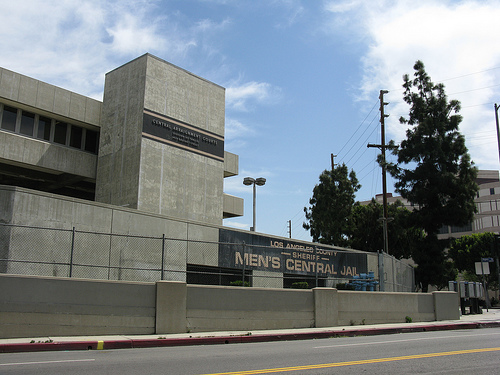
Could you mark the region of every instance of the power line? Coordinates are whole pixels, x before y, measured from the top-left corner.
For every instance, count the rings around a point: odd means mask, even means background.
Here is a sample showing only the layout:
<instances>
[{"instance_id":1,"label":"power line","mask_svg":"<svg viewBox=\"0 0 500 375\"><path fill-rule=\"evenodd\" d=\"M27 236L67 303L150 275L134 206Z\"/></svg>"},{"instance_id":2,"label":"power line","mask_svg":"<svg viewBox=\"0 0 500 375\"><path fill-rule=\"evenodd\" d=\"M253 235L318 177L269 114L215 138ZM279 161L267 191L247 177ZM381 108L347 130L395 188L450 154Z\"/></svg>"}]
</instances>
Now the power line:
<instances>
[{"instance_id":1,"label":"power line","mask_svg":"<svg viewBox=\"0 0 500 375\"><path fill-rule=\"evenodd\" d=\"M359 140L369 129L369 128L374 121L375 118L377 118L377 113L365 129L361 134L358 139ZM347 156L357 144L357 142L355 142L349 149L345 154L339 161L340 161L344 160ZM378 129L377 127L374 127L374 130L369 134L368 138L372 135L374 131ZM358 151L363 147L363 143L362 142L360 146L358 146ZM347 162L348 164L349 162L356 154Z\"/></svg>"},{"instance_id":2,"label":"power line","mask_svg":"<svg viewBox=\"0 0 500 375\"><path fill-rule=\"evenodd\" d=\"M376 101L374 105L366 116L355 131L340 150L338 153L339 154L340 154L355 135L367 119L376 107L378 103L378 101Z\"/></svg>"},{"instance_id":3,"label":"power line","mask_svg":"<svg viewBox=\"0 0 500 375\"><path fill-rule=\"evenodd\" d=\"M361 144L358 149L357 153L356 153L345 163L347 164L351 163L350 162L359 151L359 150L363 148L364 150L358 158L353 164L354 166L357 162L366 151L367 153L367 148L365 147L363 147L373 134L377 129L378 131L378 127L374 127L374 128L370 134L368 136ZM370 124L373 123L374 119L377 117L376 115Z\"/></svg>"}]
</instances>

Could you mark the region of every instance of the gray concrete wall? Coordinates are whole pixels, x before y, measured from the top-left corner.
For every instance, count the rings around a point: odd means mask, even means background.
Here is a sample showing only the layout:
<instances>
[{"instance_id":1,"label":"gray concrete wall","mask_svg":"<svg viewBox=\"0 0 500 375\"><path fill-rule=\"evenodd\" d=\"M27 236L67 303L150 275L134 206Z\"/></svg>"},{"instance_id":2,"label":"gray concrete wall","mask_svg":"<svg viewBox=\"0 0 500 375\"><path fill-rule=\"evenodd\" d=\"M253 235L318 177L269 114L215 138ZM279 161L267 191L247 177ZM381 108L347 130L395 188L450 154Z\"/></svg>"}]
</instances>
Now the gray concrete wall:
<instances>
[{"instance_id":1,"label":"gray concrete wall","mask_svg":"<svg viewBox=\"0 0 500 375\"><path fill-rule=\"evenodd\" d=\"M26 76L10 71L6 69L0 68L0 98L4 98L17 104L21 104L20 108L26 108L25 106L39 109L57 117L69 118L78 122L100 127L101 107L102 103L96 100Z\"/></svg>"},{"instance_id":2,"label":"gray concrete wall","mask_svg":"<svg viewBox=\"0 0 500 375\"><path fill-rule=\"evenodd\" d=\"M93 154L47 142L22 136L17 134L5 132L0 132L0 159L8 160L10 163L14 162L26 168L35 168L39 170L51 173L67 173L95 180L96 175L97 156Z\"/></svg>"},{"instance_id":3,"label":"gray concrete wall","mask_svg":"<svg viewBox=\"0 0 500 375\"><path fill-rule=\"evenodd\" d=\"M274 289L266 288L217 287L200 285L188 285L187 292L186 316L188 329L193 332L228 330L244 330L267 329L297 328L314 327L314 310L313 295L311 290Z\"/></svg>"},{"instance_id":4,"label":"gray concrete wall","mask_svg":"<svg viewBox=\"0 0 500 375\"><path fill-rule=\"evenodd\" d=\"M435 320L434 298L432 294L381 292L362 292L342 291L338 291L338 325L366 324L373 324L393 322L398 323L405 322L406 315L411 317L414 322ZM458 314L457 303L451 305L454 309L456 314ZM455 315L457 320L460 317Z\"/></svg>"},{"instance_id":5,"label":"gray concrete wall","mask_svg":"<svg viewBox=\"0 0 500 375\"><path fill-rule=\"evenodd\" d=\"M155 283L119 282L21 276L0 274L0 337L3 338L77 335L122 334L153 334L155 330L156 296L156 287Z\"/></svg>"},{"instance_id":6,"label":"gray concrete wall","mask_svg":"<svg viewBox=\"0 0 500 375\"><path fill-rule=\"evenodd\" d=\"M138 208L139 185L139 178L141 157L142 125L145 91L146 63L144 56L128 63L110 72L106 75L103 101L99 151L96 185L96 201L121 206L126 206L132 208Z\"/></svg>"},{"instance_id":7,"label":"gray concrete wall","mask_svg":"<svg viewBox=\"0 0 500 375\"><path fill-rule=\"evenodd\" d=\"M310 290L275 289L187 285L182 282L161 281L153 283L124 282L10 275L0 274L0 338L76 335L121 334L162 334L187 332L232 331L318 327L383 323L403 323L408 315L414 321L455 320L460 318L458 300L455 292L439 292L424 294L340 291L328 288L318 288Z\"/></svg>"},{"instance_id":8,"label":"gray concrete wall","mask_svg":"<svg viewBox=\"0 0 500 375\"><path fill-rule=\"evenodd\" d=\"M218 252L218 227L166 217L108 205L26 189L0 185L0 220L7 223L58 229L66 231L33 230L27 231L23 228L15 227L5 227L5 232L0 239L0 253L3 259L18 259L30 261L55 262L50 265L39 264L23 265L23 272L16 271L21 265L11 261L7 266L2 261L3 272L65 277L69 276L69 266L54 264L58 262L68 263L71 255L71 231L74 226L80 231L97 232L103 235L87 234L80 234L74 248L74 263L117 267L109 271L105 268L93 269L90 277L88 268L76 266L72 269L72 277L89 277L97 279L156 281L161 279L161 274L157 270L161 263L161 239L150 239L138 238L136 244L133 238L114 236L110 239L109 233L158 237L164 234L167 239L166 257L165 264L168 271L164 275L166 280L185 281L186 262L217 266ZM134 270L125 268L151 268L155 271ZM188 249L191 258L187 259Z\"/></svg>"}]
</instances>

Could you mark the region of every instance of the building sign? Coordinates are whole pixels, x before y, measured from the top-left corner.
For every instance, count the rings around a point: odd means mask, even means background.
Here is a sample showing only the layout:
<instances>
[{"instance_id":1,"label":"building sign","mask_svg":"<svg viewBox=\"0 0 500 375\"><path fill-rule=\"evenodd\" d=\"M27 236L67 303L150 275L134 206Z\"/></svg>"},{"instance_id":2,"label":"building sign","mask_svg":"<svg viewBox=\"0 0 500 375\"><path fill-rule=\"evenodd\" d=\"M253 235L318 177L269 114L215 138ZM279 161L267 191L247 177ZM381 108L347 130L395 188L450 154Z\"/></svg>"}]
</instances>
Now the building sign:
<instances>
[{"instance_id":1,"label":"building sign","mask_svg":"<svg viewBox=\"0 0 500 375\"><path fill-rule=\"evenodd\" d=\"M224 138L216 134L170 118L145 109L143 117L143 126L142 135L147 138L155 140L176 147L200 154L220 161L224 161Z\"/></svg>"},{"instance_id":2,"label":"building sign","mask_svg":"<svg viewBox=\"0 0 500 375\"><path fill-rule=\"evenodd\" d=\"M328 278L351 278L367 271L367 254L358 252L334 249L318 246L314 244L305 245L294 241L282 240L250 233L243 233L220 228L219 235L219 267L277 272L292 274L323 277Z\"/></svg>"}]
</instances>

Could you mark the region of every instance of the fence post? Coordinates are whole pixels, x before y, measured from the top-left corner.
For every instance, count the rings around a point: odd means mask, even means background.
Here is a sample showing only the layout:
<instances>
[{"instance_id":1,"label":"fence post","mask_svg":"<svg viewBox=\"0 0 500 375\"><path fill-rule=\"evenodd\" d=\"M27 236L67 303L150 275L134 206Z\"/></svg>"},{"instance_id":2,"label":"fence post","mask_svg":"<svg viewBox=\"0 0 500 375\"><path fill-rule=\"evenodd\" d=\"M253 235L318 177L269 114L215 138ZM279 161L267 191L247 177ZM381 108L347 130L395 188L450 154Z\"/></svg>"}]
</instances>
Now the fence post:
<instances>
[{"instance_id":1,"label":"fence post","mask_svg":"<svg viewBox=\"0 0 500 375\"><path fill-rule=\"evenodd\" d=\"M164 273L165 249L165 234L163 234L162 237L162 249L161 266L161 280L164 280Z\"/></svg>"},{"instance_id":2,"label":"fence post","mask_svg":"<svg viewBox=\"0 0 500 375\"><path fill-rule=\"evenodd\" d=\"M314 252L316 265L315 263L315 287L318 287L318 261L317 252L317 248L315 245Z\"/></svg>"},{"instance_id":3,"label":"fence post","mask_svg":"<svg viewBox=\"0 0 500 375\"><path fill-rule=\"evenodd\" d=\"M70 279L72 277L73 261L74 250L75 238L75 227L73 227L72 232L71 250L70 259L70 264L69 275Z\"/></svg>"},{"instance_id":4,"label":"fence post","mask_svg":"<svg viewBox=\"0 0 500 375\"><path fill-rule=\"evenodd\" d=\"M378 263L379 283L379 290L381 291L385 291L385 287L384 280L385 282L384 263L384 255L383 251L381 252L377 251L378 257Z\"/></svg>"},{"instance_id":5,"label":"fence post","mask_svg":"<svg viewBox=\"0 0 500 375\"><path fill-rule=\"evenodd\" d=\"M243 242L243 269L242 274L243 288L245 285L245 259L246 245L244 240Z\"/></svg>"}]
</instances>

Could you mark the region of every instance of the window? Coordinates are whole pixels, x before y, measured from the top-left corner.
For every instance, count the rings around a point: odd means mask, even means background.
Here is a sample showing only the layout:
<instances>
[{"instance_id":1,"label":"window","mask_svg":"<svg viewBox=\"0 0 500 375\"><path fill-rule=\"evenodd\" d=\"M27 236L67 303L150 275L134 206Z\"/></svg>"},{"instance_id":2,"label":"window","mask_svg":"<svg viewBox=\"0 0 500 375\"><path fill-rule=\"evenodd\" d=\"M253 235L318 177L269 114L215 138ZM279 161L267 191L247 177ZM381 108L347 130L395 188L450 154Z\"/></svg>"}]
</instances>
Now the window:
<instances>
[{"instance_id":1,"label":"window","mask_svg":"<svg viewBox=\"0 0 500 375\"><path fill-rule=\"evenodd\" d=\"M39 116L38 127L37 134L37 138L49 141L50 139L51 123L51 119L41 116Z\"/></svg>"},{"instance_id":2,"label":"window","mask_svg":"<svg viewBox=\"0 0 500 375\"><path fill-rule=\"evenodd\" d=\"M18 133L25 136L32 137L89 152L94 154L98 154L99 136L99 132L87 129L83 127L71 124L19 109L0 103L0 129Z\"/></svg>"},{"instance_id":3,"label":"window","mask_svg":"<svg viewBox=\"0 0 500 375\"><path fill-rule=\"evenodd\" d=\"M97 153L98 147L98 133L87 129L86 131L85 144L85 148L84 146L85 151L91 152L93 153Z\"/></svg>"},{"instance_id":4,"label":"window","mask_svg":"<svg viewBox=\"0 0 500 375\"><path fill-rule=\"evenodd\" d=\"M464 226L451 226L451 233L469 232L472 231L472 223L471 223Z\"/></svg>"},{"instance_id":5,"label":"window","mask_svg":"<svg viewBox=\"0 0 500 375\"><path fill-rule=\"evenodd\" d=\"M57 143L65 145L66 143L67 127L68 127L66 123L64 122L56 121L55 125L54 136L54 142Z\"/></svg>"},{"instance_id":6,"label":"window","mask_svg":"<svg viewBox=\"0 0 500 375\"><path fill-rule=\"evenodd\" d=\"M33 136L34 132L35 119L35 115L32 113L24 111L22 111L21 119L20 130L19 129L20 134L27 135L31 137Z\"/></svg>"},{"instance_id":7,"label":"window","mask_svg":"<svg viewBox=\"0 0 500 375\"><path fill-rule=\"evenodd\" d=\"M70 139L70 146L76 148L81 149L82 144L82 140L83 128L75 126L71 126Z\"/></svg>"},{"instance_id":8,"label":"window","mask_svg":"<svg viewBox=\"0 0 500 375\"><path fill-rule=\"evenodd\" d=\"M17 109L8 106L4 106L2 118L1 128L7 130L11 131L15 131L16 127L17 113Z\"/></svg>"},{"instance_id":9,"label":"window","mask_svg":"<svg viewBox=\"0 0 500 375\"><path fill-rule=\"evenodd\" d=\"M495 188L490 188L490 195L494 195L495 193Z\"/></svg>"}]
</instances>

